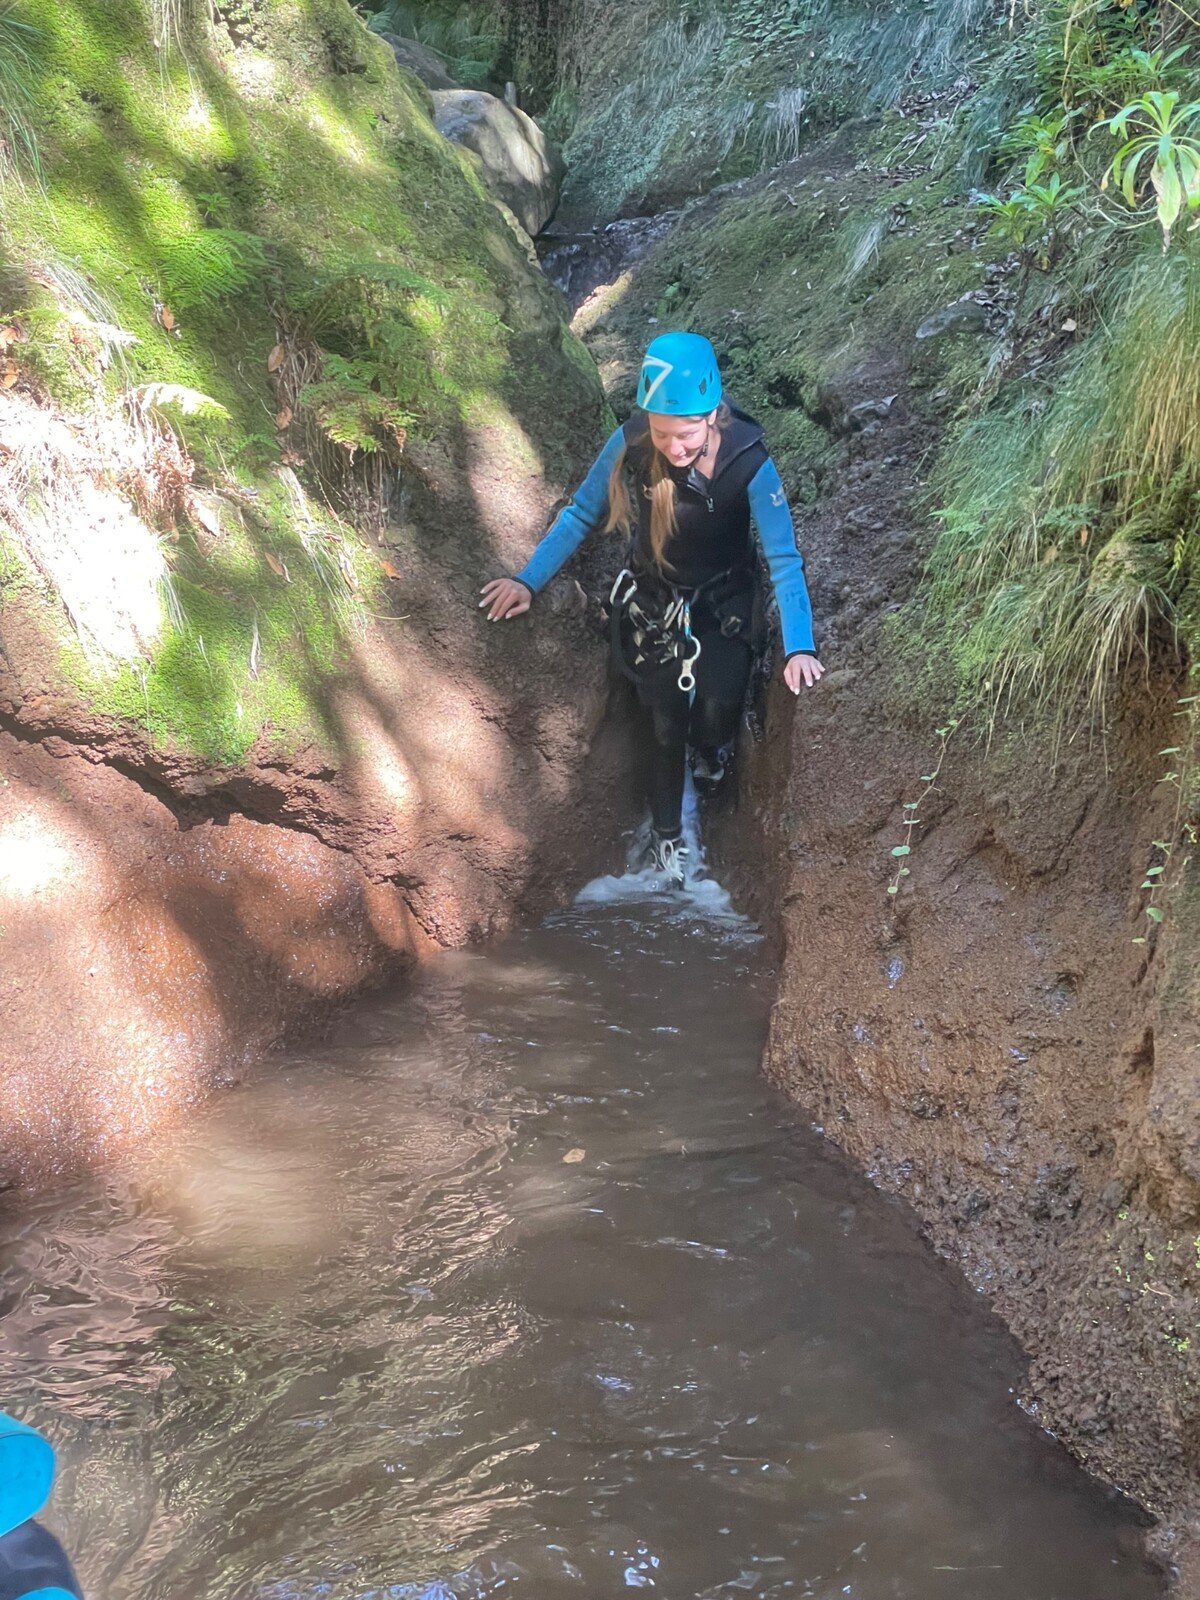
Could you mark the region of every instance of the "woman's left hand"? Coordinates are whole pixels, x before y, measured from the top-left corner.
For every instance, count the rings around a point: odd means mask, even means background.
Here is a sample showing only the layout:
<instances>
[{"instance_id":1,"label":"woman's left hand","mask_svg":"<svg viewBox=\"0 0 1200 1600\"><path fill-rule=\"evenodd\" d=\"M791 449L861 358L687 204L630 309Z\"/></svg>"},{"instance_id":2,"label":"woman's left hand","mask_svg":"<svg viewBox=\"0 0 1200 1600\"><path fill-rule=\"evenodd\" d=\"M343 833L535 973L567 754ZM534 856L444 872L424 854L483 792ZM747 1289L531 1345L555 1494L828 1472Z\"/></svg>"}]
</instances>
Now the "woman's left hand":
<instances>
[{"instance_id":1,"label":"woman's left hand","mask_svg":"<svg viewBox=\"0 0 1200 1600\"><path fill-rule=\"evenodd\" d=\"M787 686L794 694L798 694L802 682L810 687L816 684L824 673L825 669L820 661L814 654L800 653L792 656L785 665L784 680Z\"/></svg>"}]
</instances>

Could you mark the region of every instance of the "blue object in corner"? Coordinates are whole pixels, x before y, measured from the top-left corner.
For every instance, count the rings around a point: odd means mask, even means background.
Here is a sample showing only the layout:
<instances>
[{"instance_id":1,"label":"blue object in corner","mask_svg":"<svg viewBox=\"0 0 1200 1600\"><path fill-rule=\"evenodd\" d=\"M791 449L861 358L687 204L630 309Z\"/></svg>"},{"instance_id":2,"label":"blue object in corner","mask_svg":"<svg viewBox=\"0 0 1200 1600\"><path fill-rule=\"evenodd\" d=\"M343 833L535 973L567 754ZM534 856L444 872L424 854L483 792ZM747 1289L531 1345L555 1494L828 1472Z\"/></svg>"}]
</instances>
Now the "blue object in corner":
<instances>
[{"instance_id":1,"label":"blue object in corner","mask_svg":"<svg viewBox=\"0 0 1200 1600\"><path fill-rule=\"evenodd\" d=\"M42 1435L8 1415L0 1412L0 1535L6 1534L36 1514L48 1499L54 1478L55 1462L53 1447Z\"/></svg>"},{"instance_id":2,"label":"blue object in corner","mask_svg":"<svg viewBox=\"0 0 1200 1600\"><path fill-rule=\"evenodd\" d=\"M0 1413L0 1600L82 1600L82 1594L68 1557L52 1534L32 1519L49 1498L55 1471L54 1449L40 1433L4 1413Z\"/></svg>"}]
</instances>

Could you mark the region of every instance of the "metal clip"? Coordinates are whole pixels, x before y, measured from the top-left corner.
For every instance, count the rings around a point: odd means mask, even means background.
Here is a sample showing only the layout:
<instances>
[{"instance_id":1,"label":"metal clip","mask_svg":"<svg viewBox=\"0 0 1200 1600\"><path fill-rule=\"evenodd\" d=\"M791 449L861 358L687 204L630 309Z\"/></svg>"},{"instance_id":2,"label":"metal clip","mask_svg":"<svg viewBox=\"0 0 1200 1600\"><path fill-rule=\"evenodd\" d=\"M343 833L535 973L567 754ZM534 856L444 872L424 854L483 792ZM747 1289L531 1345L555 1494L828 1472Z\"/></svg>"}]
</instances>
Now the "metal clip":
<instances>
[{"instance_id":1,"label":"metal clip","mask_svg":"<svg viewBox=\"0 0 1200 1600\"><path fill-rule=\"evenodd\" d=\"M682 602L682 622L685 648L689 645L693 647L691 654L682 657L678 685L682 692L689 693L696 687L696 681L693 669L700 656L702 648L699 639L692 634L691 625L690 604Z\"/></svg>"}]
</instances>

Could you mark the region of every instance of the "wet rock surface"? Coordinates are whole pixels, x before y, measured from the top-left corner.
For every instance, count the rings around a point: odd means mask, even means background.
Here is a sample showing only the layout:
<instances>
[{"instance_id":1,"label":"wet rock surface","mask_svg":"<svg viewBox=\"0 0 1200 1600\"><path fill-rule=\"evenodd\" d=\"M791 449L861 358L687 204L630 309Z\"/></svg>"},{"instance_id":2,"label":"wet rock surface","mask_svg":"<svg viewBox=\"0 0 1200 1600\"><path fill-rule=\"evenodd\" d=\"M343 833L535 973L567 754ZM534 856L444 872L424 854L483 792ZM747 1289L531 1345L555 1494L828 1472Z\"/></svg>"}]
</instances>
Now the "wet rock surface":
<instances>
[{"instance_id":1,"label":"wet rock surface","mask_svg":"<svg viewBox=\"0 0 1200 1600\"><path fill-rule=\"evenodd\" d=\"M565 169L560 153L531 117L521 109L483 91L454 88L434 91L435 125L445 137L474 152L481 162L481 172L487 186L511 211L531 238L539 234L555 213Z\"/></svg>"},{"instance_id":2,"label":"wet rock surface","mask_svg":"<svg viewBox=\"0 0 1200 1600\"><path fill-rule=\"evenodd\" d=\"M385 32L380 35L391 48L398 65L412 72L431 90L449 90L459 87L447 72L441 57L433 50L417 41L392 33Z\"/></svg>"},{"instance_id":3,"label":"wet rock surface","mask_svg":"<svg viewBox=\"0 0 1200 1600\"><path fill-rule=\"evenodd\" d=\"M679 216L679 212L664 212L652 217L619 219L601 227L574 233L552 227L539 239L539 256L546 275L564 294L572 313L579 312L598 291L613 285L671 230Z\"/></svg>"}]
</instances>

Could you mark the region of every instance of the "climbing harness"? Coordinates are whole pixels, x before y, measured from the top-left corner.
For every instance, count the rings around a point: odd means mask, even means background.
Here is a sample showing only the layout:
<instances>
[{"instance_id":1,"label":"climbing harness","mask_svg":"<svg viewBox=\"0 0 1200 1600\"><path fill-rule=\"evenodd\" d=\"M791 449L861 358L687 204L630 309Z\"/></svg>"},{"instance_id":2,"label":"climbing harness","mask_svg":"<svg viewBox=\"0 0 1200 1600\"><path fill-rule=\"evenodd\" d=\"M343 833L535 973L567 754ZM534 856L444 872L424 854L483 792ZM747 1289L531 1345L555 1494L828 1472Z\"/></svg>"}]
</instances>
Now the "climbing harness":
<instances>
[{"instance_id":1,"label":"climbing harness","mask_svg":"<svg viewBox=\"0 0 1200 1600\"><path fill-rule=\"evenodd\" d=\"M678 687L687 694L695 688L694 667L701 653L701 643L691 630L691 598L676 593L659 615L646 607L653 602L639 585L636 576L626 567L616 577L609 596L610 618L614 657L625 675L635 681L647 671L679 661ZM622 619L628 620L632 658L627 654L622 634Z\"/></svg>"},{"instance_id":2,"label":"climbing harness","mask_svg":"<svg viewBox=\"0 0 1200 1600\"><path fill-rule=\"evenodd\" d=\"M696 687L695 667L702 653L702 643L693 630L693 614L698 605L713 616L725 638L740 638L749 627L748 578L736 568L720 574L694 590L682 591L659 578L641 578L628 567L622 569L611 588L608 605L613 656L623 674L636 683L643 675L678 661L678 686L683 693L691 693Z\"/></svg>"}]
</instances>

